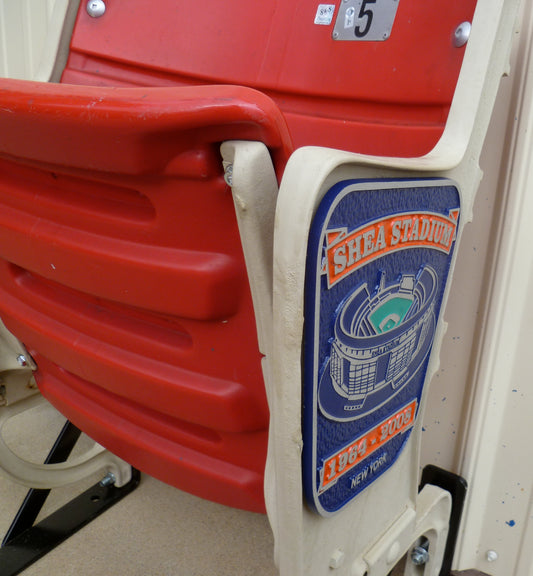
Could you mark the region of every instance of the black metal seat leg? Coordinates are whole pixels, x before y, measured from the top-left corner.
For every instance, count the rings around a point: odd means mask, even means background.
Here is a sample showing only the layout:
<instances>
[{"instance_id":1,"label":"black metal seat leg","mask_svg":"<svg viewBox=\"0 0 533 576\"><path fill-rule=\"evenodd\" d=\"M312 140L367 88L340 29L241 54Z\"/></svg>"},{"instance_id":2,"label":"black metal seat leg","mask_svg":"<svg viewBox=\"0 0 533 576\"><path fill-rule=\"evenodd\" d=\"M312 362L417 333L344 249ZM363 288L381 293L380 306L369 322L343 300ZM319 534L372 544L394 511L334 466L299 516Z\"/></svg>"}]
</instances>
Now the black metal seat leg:
<instances>
[{"instance_id":1,"label":"black metal seat leg","mask_svg":"<svg viewBox=\"0 0 533 576\"><path fill-rule=\"evenodd\" d=\"M35 562L134 490L140 482L140 472L132 468L131 480L120 489L110 483L98 483L93 486L36 524L34 524L51 490L30 489L3 540L0 550L0 576L14 576ZM51 464L66 461L81 434L80 430L67 420L44 463Z\"/></svg>"}]
</instances>

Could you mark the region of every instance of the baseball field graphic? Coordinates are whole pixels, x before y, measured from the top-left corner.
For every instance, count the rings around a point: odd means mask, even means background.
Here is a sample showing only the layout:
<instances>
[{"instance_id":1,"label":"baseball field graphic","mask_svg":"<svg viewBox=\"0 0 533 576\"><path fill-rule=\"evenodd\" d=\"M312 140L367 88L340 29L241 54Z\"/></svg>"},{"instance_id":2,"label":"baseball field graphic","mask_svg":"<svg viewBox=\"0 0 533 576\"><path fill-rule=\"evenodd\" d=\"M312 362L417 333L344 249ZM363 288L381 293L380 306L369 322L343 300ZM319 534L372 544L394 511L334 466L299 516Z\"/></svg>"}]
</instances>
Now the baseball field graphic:
<instances>
[{"instance_id":1,"label":"baseball field graphic","mask_svg":"<svg viewBox=\"0 0 533 576\"><path fill-rule=\"evenodd\" d=\"M387 285L385 273L381 272L378 287L371 295L367 282L351 293L340 307L335 323L335 337L331 345L329 367L325 371L320 384L319 397L321 409L328 415L336 419L355 419L367 413L408 383L424 359L431 346L434 323L434 304L438 285L436 272L429 266L425 266L416 274L403 274L397 281ZM336 397L330 394L331 386L336 393Z\"/></svg>"}]
</instances>

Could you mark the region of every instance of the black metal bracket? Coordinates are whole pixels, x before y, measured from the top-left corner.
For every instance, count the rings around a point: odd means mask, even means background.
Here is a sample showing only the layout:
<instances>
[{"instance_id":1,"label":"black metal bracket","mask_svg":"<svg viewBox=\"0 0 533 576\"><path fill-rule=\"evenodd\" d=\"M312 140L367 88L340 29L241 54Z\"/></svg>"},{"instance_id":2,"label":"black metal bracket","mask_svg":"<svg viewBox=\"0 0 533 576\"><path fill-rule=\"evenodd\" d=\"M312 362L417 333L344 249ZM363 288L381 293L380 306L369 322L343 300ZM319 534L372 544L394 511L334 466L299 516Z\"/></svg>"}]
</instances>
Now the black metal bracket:
<instances>
[{"instance_id":1,"label":"black metal bracket","mask_svg":"<svg viewBox=\"0 0 533 576\"><path fill-rule=\"evenodd\" d=\"M465 479L457 475L433 465L428 465L423 469L420 487L420 491L427 484L435 485L449 492L452 498L452 507L451 511L449 529L445 550L444 557L439 576L450 576L453 559L467 490L467 483Z\"/></svg>"},{"instance_id":2,"label":"black metal bracket","mask_svg":"<svg viewBox=\"0 0 533 576\"><path fill-rule=\"evenodd\" d=\"M93 486L36 524L34 524L51 490L30 489L3 541L0 550L0 576L15 576L35 562L134 490L140 482L140 472L132 468L132 479L120 489L112 484L100 483ZM67 421L44 463L63 462L68 458L81 433L72 423Z\"/></svg>"}]
</instances>

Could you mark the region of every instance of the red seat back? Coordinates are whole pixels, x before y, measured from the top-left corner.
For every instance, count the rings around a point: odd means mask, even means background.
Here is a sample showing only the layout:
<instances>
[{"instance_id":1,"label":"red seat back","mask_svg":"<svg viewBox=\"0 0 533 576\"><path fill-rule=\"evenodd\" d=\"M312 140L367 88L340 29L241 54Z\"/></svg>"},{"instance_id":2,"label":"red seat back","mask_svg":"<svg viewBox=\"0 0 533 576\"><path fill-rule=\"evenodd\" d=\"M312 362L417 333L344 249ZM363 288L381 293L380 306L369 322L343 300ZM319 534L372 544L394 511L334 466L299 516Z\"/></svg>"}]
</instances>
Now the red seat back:
<instances>
[{"instance_id":1,"label":"red seat back","mask_svg":"<svg viewBox=\"0 0 533 576\"><path fill-rule=\"evenodd\" d=\"M271 96L281 109L288 123L295 146L318 145L368 154L391 156L421 156L434 147L443 132L466 47L454 46L454 32L462 22L472 21L476 0L446 1L399 0L390 36L386 41L346 41L333 39L335 21L344 3L339 0L327 4L336 8L331 25L314 24L320 2L310 0L255 2L244 0L227 0L220 2L130 0L126 2L109 2L104 17L90 19L83 6L79 13L63 82L79 84L160 86L165 85L230 84L253 87ZM376 3L365 2L366 10L377 11ZM394 4L394 0L379 0L381 4Z\"/></svg>"}]
</instances>

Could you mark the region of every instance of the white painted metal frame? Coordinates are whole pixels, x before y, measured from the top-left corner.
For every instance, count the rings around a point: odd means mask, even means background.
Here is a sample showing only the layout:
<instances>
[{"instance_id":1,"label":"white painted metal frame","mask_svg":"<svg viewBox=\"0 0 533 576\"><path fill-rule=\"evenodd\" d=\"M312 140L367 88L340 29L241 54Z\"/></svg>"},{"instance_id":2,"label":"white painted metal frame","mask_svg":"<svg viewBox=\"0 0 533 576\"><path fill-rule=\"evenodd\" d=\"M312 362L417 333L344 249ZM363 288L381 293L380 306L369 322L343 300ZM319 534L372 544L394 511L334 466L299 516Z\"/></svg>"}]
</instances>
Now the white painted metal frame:
<instances>
[{"instance_id":1,"label":"white painted metal frame","mask_svg":"<svg viewBox=\"0 0 533 576\"><path fill-rule=\"evenodd\" d=\"M303 504L301 465L301 356L305 259L309 227L315 210L323 195L334 183L351 178L439 176L458 181L462 194L462 217L458 237L471 217L474 198L481 176L479 156L501 76L507 68L517 2L489 0L479 3L446 130L435 149L423 158L407 159L369 157L321 148L304 148L296 151L289 162L281 184L276 210L274 242L272 313L269 298L260 298L255 274L250 274L258 325L269 326L268 315L273 314L271 337L260 335L265 355L265 377L271 411L271 428L265 490L268 511L276 543L276 559L282 576L310 576L329 573L333 568L339 575L362 576L385 575L420 535L420 514L448 497L439 490L417 494L421 417L417 422L410 441L396 464L363 493L332 518L320 518ZM443 524L444 513L425 516L427 536L433 539L433 551L441 545L447 529ZM438 330L427 378L438 368L438 353L445 327L442 323ZM231 143L231 156L224 159L236 164L247 143ZM259 184L248 194L247 205L252 206L263 190ZM252 228L247 231L241 226L243 245L247 247L255 234ZM424 574L437 574L439 565L438 561L426 565ZM234 168L233 177L234 194L242 183ZM258 258L253 250L245 255L249 267ZM444 297L443 308L447 299L449 287Z\"/></svg>"},{"instance_id":2,"label":"white painted metal frame","mask_svg":"<svg viewBox=\"0 0 533 576\"><path fill-rule=\"evenodd\" d=\"M33 377L33 371L36 367L31 357L21 343L0 323L0 473L14 481L27 487L49 489L71 484L88 477L97 471L102 471L102 476L106 473L113 473L116 487L121 487L131 480L131 466L96 443L90 450L75 459L65 463L49 464L37 464L21 457L10 448L2 433L5 425L15 416L47 402L39 393Z\"/></svg>"},{"instance_id":3,"label":"white painted metal frame","mask_svg":"<svg viewBox=\"0 0 533 576\"><path fill-rule=\"evenodd\" d=\"M113 474L115 486L121 487L131 480L131 466L108 451L101 446L95 443L91 449L81 456L63 463L49 464L38 464L22 458L13 451L5 441L2 435L3 426L12 418L23 412L30 410L47 402L40 394L32 394L26 398L0 409L0 473L15 482L29 488L44 489L56 488L75 483L88 477L101 470L103 476L107 473Z\"/></svg>"}]
</instances>

